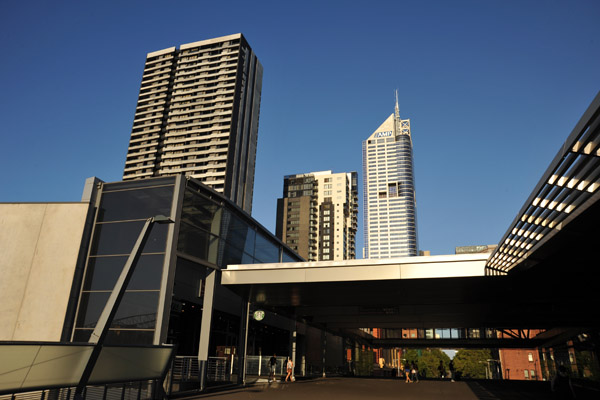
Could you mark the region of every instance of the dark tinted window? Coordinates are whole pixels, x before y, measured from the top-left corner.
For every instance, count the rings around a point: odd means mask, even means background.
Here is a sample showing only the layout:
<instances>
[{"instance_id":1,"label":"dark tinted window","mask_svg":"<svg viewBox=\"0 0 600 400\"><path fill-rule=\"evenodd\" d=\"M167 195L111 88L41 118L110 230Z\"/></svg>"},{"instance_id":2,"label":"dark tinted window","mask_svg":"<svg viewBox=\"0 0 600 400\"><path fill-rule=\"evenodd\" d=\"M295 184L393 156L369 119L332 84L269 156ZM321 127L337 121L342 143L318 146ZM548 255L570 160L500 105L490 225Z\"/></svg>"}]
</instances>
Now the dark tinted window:
<instances>
[{"instance_id":1,"label":"dark tinted window","mask_svg":"<svg viewBox=\"0 0 600 400\"><path fill-rule=\"evenodd\" d=\"M123 298L115 316L111 327L149 329L154 329L156 321L156 311L158 303L159 292L126 292ZM81 298L79 316L77 322L77 327L94 329L105 305L109 298L110 292L83 292Z\"/></svg>"},{"instance_id":2,"label":"dark tinted window","mask_svg":"<svg viewBox=\"0 0 600 400\"><path fill-rule=\"evenodd\" d=\"M94 239L92 245L92 254L97 255L126 254L130 253L146 221L134 221L130 222L97 224L95 227ZM170 224L153 224L152 230L144 247L142 253L164 252L168 226Z\"/></svg>"},{"instance_id":3,"label":"dark tinted window","mask_svg":"<svg viewBox=\"0 0 600 400\"><path fill-rule=\"evenodd\" d=\"M158 178L138 180L124 181L111 183L107 183L103 185L103 191L109 191L126 189L139 188L149 187L153 186L174 185L175 181L175 177L161 177L163 178Z\"/></svg>"},{"instance_id":4,"label":"dark tinted window","mask_svg":"<svg viewBox=\"0 0 600 400\"><path fill-rule=\"evenodd\" d=\"M170 216L173 196L173 186L120 191L103 193L101 202L98 213L98 222L140 219L145 219L159 215Z\"/></svg>"},{"instance_id":5,"label":"dark tinted window","mask_svg":"<svg viewBox=\"0 0 600 400\"><path fill-rule=\"evenodd\" d=\"M229 243L229 244L234 246L241 250L243 250L252 255L254 253L255 239L255 230L240 218L231 212L225 210L223 214L221 234L221 237L226 239Z\"/></svg>"},{"instance_id":6,"label":"dark tinted window","mask_svg":"<svg viewBox=\"0 0 600 400\"><path fill-rule=\"evenodd\" d=\"M120 345L118 344L129 345L135 344L142 345L151 345L153 342L154 330L147 331L129 330L110 330L106 339L106 344L113 345ZM92 329L76 329L73 338L73 342L88 342L92 332Z\"/></svg>"},{"instance_id":7,"label":"dark tinted window","mask_svg":"<svg viewBox=\"0 0 600 400\"><path fill-rule=\"evenodd\" d=\"M227 242L222 241L222 247L221 252L222 256L218 265L225 269L227 265L236 264L242 264L242 260L244 259L244 254L242 250L232 245Z\"/></svg>"},{"instance_id":8,"label":"dark tinted window","mask_svg":"<svg viewBox=\"0 0 600 400\"><path fill-rule=\"evenodd\" d=\"M218 235L221 228L220 223L222 207L208 199L194 192L187 190L184 196L183 209L181 219L190 225L204 229Z\"/></svg>"},{"instance_id":9,"label":"dark tinted window","mask_svg":"<svg viewBox=\"0 0 600 400\"><path fill-rule=\"evenodd\" d=\"M217 266L218 246L219 241L217 237L186 223L182 221L180 225L180 228L178 244L178 251L200 259L205 260Z\"/></svg>"},{"instance_id":10,"label":"dark tinted window","mask_svg":"<svg viewBox=\"0 0 600 400\"><path fill-rule=\"evenodd\" d=\"M174 284L174 296L180 299L186 299L190 301L198 302L201 296L202 282L206 277L208 271L207 267L201 265L182 258L178 257Z\"/></svg>"},{"instance_id":11,"label":"dark tinted window","mask_svg":"<svg viewBox=\"0 0 600 400\"><path fill-rule=\"evenodd\" d=\"M112 290L129 256L109 256L107 257L90 257L88 264L86 276L83 288L84 291L95 290ZM139 258L132 277L127 286L127 290L140 290L159 289L161 281L164 257L161 253L153 255L143 255Z\"/></svg>"},{"instance_id":12,"label":"dark tinted window","mask_svg":"<svg viewBox=\"0 0 600 400\"><path fill-rule=\"evenodd\" d=\"M264 236L260 234L256 234L256 240L254 257L258 263L264 263L279 262L279 247L273 243Z\"/></svg>"},{"instance_id":13,"label":"dark tinted window","mask_svg":"<svg viewBox=\"0 0 600 400\"><path fill-rule=\"evenodd\" d=\"M297 262L298 260L298 258L289 253L289 251L284 249L282 255L282 262Z\"/></svg>"}]
</instances>

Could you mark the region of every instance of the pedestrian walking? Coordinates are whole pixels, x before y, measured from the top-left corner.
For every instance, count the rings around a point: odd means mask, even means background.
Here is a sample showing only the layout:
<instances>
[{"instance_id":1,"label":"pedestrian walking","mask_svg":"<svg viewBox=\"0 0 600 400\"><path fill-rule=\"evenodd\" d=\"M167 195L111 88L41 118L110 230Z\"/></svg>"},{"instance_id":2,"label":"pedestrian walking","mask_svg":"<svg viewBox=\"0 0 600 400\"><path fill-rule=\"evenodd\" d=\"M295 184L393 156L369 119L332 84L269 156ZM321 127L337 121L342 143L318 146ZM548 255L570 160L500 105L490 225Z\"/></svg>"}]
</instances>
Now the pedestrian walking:
<instances>
[{"instance_id":1,"label":"pedestrian walking","mask_svg":"<svg viewBox=\"0 0 600 400\"><path fill-rule=\"evenodd\" d=\"M413 382L417 382L419 381L418 374L418 368L416 363L412 363L411 368L411 379Z\"/></svg>"},{"instance_id":2,"label":"pedestrian walking","mask_svg":"<svg viewBox=\"0 0 600 400\"><path fill-rule=\"evenodd\" d=\"M450 374L451 382L454 382L455 376L455 374L454 367L452 359L449 364L449 368Z\"/></svg>"},{"instance_id":3,"label":"pedestrian walking","mask_svg":"<svg viewBox=\"0 0 600 400\"><path fill-rule=\"evenodd\" d=\"M443 364L443 360L442 362L441 359L438 368L438 372L440 379L444 379L445 377L445 368Z\"/></svg>"},{"instance_id":4,"label":"pedestrian walking","mask_svg":"<svg viewBox=\"0 0 600 400\"><path fill-rule=\"evenodd\" d=\"M269 377L269 383L275 380L275 372L277 360L276 355L277 354L273 354L269 361L269 366L270 370Z\"/></svg>"},{"instance_id":5,"label":"pedestrian walking","mask_svg":"<svg viewBox=\"0 0 600 400\"><path fill-rule=\"evenodd\" d=\"M287 375L285 379L286 383L288 380L293 381L292 370L293 372L293 363L290 357L288 357L287 362Z\"/></svg>"},{"instance_id":6,"label":"pedestrian walking","mask_svg":"<svg viewBox=\"0 0 600 400\"><path fill-rule=\"evenodd\" d=\"M405 383L412 383L411 377L410 379L411 369L409 363L407 362L404 366L404 370L405 376L406 378Z\"/></svg>"}]
</instances>

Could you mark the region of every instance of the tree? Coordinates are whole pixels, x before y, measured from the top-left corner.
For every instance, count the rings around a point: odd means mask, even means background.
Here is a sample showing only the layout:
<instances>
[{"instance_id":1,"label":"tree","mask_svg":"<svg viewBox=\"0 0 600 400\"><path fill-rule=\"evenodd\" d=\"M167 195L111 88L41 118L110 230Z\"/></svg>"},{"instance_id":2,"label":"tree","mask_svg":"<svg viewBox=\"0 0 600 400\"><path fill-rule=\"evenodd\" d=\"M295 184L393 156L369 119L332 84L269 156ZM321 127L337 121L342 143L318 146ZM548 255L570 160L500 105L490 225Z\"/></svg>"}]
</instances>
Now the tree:
<instances>
[{"instance_id":1,"label":"tree","mask_svg":"<svg viewBox=\"0 0 600 400\"><path fill-rule=\"evenodd\" d=\"M438 349L415 350L411 349L406 351L403 355L403 359L410 363L415 362L418 366L420 377L435 378L438 376L438 367L441 360L443 362L447 369L450 359L447 354Z\"/></svg>"},{"instance_id":2,"label":"tree","mask_svg":"<svg viewBox=\"0 0 600 400\"><path fill-rule=\"evenodd\" d=\"M453 359L454 368L458 376L469 378L480 379L486 378L486 369L488 360L491 359L491 352L486 349L463 349L458 351Z\"/></svg>"}]
</instances>

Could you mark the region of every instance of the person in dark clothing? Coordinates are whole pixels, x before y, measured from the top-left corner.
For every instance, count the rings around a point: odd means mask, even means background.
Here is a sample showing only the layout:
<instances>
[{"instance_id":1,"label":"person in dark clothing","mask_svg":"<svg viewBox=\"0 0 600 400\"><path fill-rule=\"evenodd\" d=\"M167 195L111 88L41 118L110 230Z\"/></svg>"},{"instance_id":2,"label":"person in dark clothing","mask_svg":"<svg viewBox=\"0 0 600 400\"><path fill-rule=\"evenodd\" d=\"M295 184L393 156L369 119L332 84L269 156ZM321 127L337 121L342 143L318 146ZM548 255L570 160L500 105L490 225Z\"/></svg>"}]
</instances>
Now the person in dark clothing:
<instances>
[{"instance_id":1,"label":"person in dark clothing","mask_svg":"<svg viewBox=\"0 0 600 400\"><path fill-rule=\"evenodd\" d=\"M439 366L438 367L438 371L440 379L444 379L445 377L445 368L443 363L444 362L440 360Z\"/></svg>"},{"instance_id":2,"label":"person in dark clothing","mask_svg":"<svg viewBox=\"0 0 600 400\"><path fill-rule=\"evenodd\" d=\"M454 382L455 380L455 374L454 367L452 359L449 364L449 368L450 374L451 382Z\"/></svg>"},{"instance_id":3,"label":"person in dark clothing","mask_svg":"<svg viewBox=\"0 0 600 400\"><path fill-rule=\"evenodd\" d=\"M270 369L269 378L269 382L271 382L275 380L275 370L277 361L276 356L276 354L275 354L270 358L269 365Z\"/></svg>"},{"instance_id":4,"label":"person in dark clothing","mask_svg":"<svg viewBox=\"0 0 600 400\"><path fill-rule=\"evenodd\" d=\"M417 382L419 381L418 374L418 369L417 364L413 362L411 366L411 379L413 382Z\"/></svg>"}]
</instances>

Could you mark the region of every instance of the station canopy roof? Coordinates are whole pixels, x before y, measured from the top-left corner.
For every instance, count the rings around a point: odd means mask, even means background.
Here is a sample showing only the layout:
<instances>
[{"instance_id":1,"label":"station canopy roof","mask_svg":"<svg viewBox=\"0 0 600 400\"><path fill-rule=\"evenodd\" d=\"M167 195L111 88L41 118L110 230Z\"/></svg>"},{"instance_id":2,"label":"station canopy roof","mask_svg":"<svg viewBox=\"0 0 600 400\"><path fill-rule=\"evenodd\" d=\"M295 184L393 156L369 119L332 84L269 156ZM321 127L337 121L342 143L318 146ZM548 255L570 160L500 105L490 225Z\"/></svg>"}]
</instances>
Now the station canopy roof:
<instances>
[{"instance_id":1,"label":"station canopy roof","mask_svg":"<svg viewBox=\"0 0 600 400\"><path fill-rule=\"evenodd\" d=\"M370 259L329 262L240 265L230 265L222 274L222 284L248 299L254 306L281 312L334 331L359 328L453 328L540 329L575 332L581 329L600 328L600 298L597 294L598 287L597 271L600 267L600 152L600 92L588 108L559 151L493 252L484 254L416 257L381 260Z\"/></svg>"}]
</instances>

